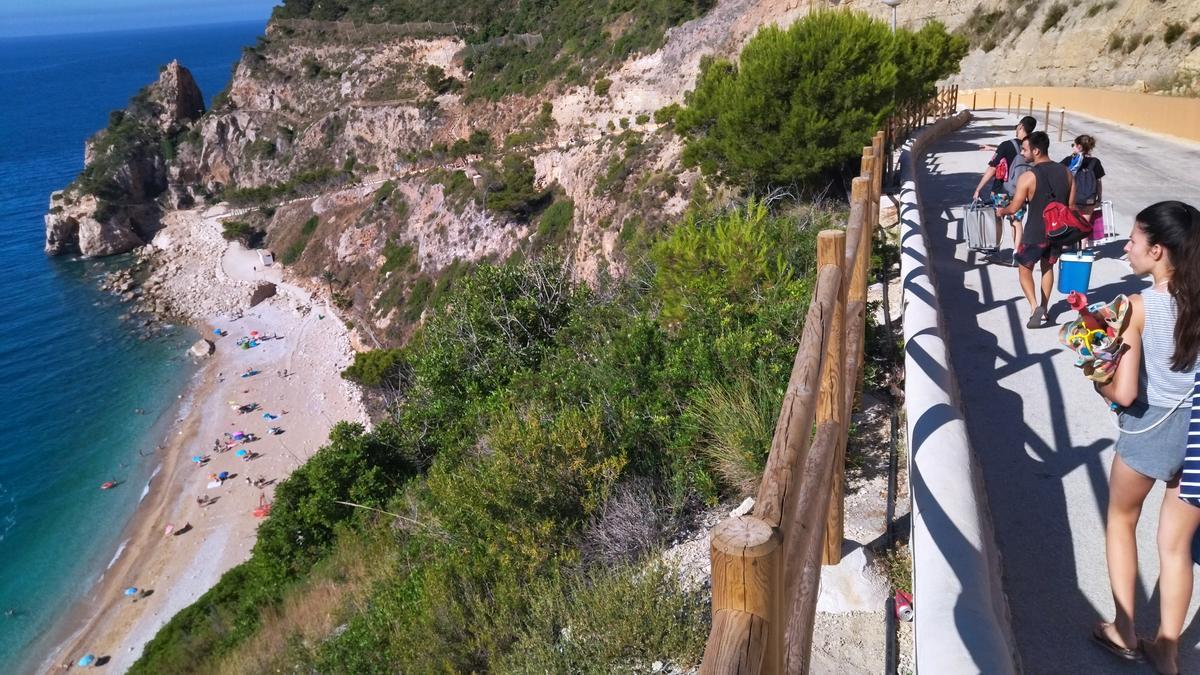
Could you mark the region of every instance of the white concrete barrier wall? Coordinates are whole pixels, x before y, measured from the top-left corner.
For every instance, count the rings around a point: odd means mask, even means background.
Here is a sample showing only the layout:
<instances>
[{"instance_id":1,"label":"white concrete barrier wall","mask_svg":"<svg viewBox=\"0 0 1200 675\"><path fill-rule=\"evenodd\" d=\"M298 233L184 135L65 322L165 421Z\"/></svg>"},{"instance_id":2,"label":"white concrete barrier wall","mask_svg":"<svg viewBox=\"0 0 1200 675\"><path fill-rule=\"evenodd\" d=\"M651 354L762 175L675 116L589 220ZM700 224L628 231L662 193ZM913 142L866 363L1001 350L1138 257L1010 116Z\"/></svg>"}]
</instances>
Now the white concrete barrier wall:
<instances>
[{"instance_id":1,"label":"white concrete barrier wall","mask_svg":"<svg viewBox=\"0 0 1200 675\"><path fill-rule=\"evenodd\" d=\"M900 162L901 271L903 283L907 433L912 511L911 545L913 557L916 670L923 675L985 673L1003 675L1019 671L1019 660L1012 637L1008 608L1002 586L1000 565L980 470L971 449L946 346L922 219L916 169L927 144L963 126L971 116L965 111L924 128L906 143Z\"/></svg>"}]
</instances>

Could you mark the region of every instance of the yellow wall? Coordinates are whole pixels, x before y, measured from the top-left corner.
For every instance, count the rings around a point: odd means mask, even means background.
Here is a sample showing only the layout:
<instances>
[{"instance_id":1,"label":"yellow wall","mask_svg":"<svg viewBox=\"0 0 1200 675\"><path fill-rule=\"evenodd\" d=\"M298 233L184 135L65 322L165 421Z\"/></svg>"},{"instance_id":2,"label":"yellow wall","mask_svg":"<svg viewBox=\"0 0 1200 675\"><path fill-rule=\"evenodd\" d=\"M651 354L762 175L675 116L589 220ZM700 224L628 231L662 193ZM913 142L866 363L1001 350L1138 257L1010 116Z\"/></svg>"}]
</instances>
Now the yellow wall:
<instances>
[{"instance_id":1,"label":"yellow wall","mask_svg":"<svg viewBox=\"0 0 1200 675\"><path fill-rule=\"evenodd\" d=\"M1010 94L1014 110L1020 94L1023 110L1028 113L1031 96L1033 100L1033 115L1043 123L1047 102L1051 103L1050 124L1057 127L1061 108L1066 108L1068 113L1077 112L1151 131L1200 142L1200 99L1162 96L1135 92L1102 89L1059 87L1005 87L970 91L962 90L959 94L959 103L969 108L974 94L977 109L990 109L995 91L998 109L1005 110Z\"/></svg>"}]
</instances>

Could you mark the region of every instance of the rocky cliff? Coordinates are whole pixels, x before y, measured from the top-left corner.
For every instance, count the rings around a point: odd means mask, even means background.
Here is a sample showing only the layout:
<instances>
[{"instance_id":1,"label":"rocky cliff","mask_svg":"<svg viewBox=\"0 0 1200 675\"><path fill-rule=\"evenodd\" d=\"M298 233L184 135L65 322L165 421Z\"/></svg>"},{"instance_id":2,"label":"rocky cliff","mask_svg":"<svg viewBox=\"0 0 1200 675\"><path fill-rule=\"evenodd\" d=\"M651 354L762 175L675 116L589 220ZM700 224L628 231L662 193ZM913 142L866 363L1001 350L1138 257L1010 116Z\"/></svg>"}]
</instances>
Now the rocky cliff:
<instances>
[{"instance_id":1,"label":"rocky cliff","mask_svg":"<svg viewBox=\"0 0 1200 675\"><path fill-rule=\"evenodd\" d=\"M205 115L189 73L174 63L88 144L88 167L72 186L52 198L47 224L46 251L106 255L139 246L158 226L163 210L227 203L225 236L272 249L294 278L323 288L382 342L400 340L457 275L473 264L557 249L584 278L618 273L654 233L684 211L699 181L696 172L681 168L679 139L653 116L662 107L682 101L706 55L732 56L765 23L788 24L818 6L847 6L887 18L889 10L877 1L723 0L712 6L697 2L699 18L682 22L619 59L590 56L544 73L534 57L562 58L568 45L546 53L541 32L481 39L479 26L451 23L351 23L276 17L256 45L245 49L229 85ZM905 0L898 12L900 24L916 26L934 18L969 36L975 46L956 81L966 85L990 83L1125 85L1172 80L1200 57L1199 0L1097 0L1070 5L1021 0ZM605 20L595 39L615 45L632 31L637 17L632 13ZM513 61L528 65L514 77L504 69Z\"/></svg>"},{"instance_id":2,"label":"rocky cliff","mask_svg":"<svg viewBox=\"0 0 1200 675\"><path fill-rule=\"evenodd\" d=\"M961 74L952 80L966 87L1010 85L1032 85L1114 87L1200 96L1197 79L1200 74L1200 0L1085 0L1081 2L1026 0L904 0L897 12L899 25L916 27L931 19L937 19L971 39L973 49L962 63ZM843 4L887 19L891 11L876 0L853 0Z\"/></svg>"},{"instance_id":3,"label":"rocky cliff","mask_svg":"<svg viewBox=\"0 0 1200 675\"><path fill-rule=\"evenodd\" d=\"M175 144L204 113L203 98L190 72L177 62L171 62L162 69L158 80L138 93L126 109L112 113L107 127L85 143L85 169L71 185L51 196L49 212L45 215L46 233L45 251L51 256L74 251L86 256L105 256L126 252L143 243L158 227L161 206L157 201L169 185L167 168Z\"/></svg>"}]
</instances>

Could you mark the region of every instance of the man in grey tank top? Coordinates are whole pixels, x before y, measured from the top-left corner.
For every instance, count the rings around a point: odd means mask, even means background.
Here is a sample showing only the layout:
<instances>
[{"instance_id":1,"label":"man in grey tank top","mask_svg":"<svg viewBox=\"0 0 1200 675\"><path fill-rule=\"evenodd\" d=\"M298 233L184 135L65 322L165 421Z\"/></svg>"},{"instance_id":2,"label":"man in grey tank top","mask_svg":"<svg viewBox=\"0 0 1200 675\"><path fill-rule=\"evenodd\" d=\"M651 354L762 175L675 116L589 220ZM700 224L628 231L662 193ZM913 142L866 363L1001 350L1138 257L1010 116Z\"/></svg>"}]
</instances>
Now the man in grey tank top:
<instances>
[{"instance_id":1,"label":"man in grey tank top","mask_svg":"<svg viewBox=\"0 0 1200 675\"><path fill-rule=\"evenodd\" d=\"M1028 204L1026 220L1015 256L1021 287L1030 306L1030 317L1026 325L1030 328L1042 327L1047 317L1047 310L1054 283L1054 265L1062 251L1061 247L1049 244L1046 239L1043 211L1052 201L1067 204L1073 203L1074 182L1070 170L1048 158L1050 139L1045 132L1036 131L1022 141L1022 154L1033 168L1020 176L1015 193L1010 204L997 212L997 216L1014 214ZM1041 300L1039 304L1036 293L1033 272L1035 265L1040 267Z\"/></svg>"}]
</instances>

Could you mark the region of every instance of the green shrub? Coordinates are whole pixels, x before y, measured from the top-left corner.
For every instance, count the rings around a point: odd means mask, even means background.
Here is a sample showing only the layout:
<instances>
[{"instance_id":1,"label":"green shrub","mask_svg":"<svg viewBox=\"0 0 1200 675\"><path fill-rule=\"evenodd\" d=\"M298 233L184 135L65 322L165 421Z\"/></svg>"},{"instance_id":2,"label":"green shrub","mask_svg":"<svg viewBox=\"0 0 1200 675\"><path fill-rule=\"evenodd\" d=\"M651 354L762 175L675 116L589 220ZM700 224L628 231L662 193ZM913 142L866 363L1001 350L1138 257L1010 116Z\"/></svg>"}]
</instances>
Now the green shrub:
<instances>
[{"instance_id":1,"label":"green shrub","mask_svg":"<svg viewBox=\"0 0 1200 675\"><path fill-rule=\"evenodd\" d=\"M548 673L580 673L592 671L605 663L613 670L624 670L672 655L674 668L684 669L698 664L705 645L710 622L708 605L699 592L682 589L677 572L660 565L632 566L600 571L585 579L571 573L538 581L529 587L530 605L528 617L521 621L514 645L496 664L497 672Z\"/></svg>"},{"instance_id":2,"label":"green shrub","mask_svg":"<svg viewBox=\"0 0 1200 675\"><path fill-rule=\"evenodd\" d=\"M1189 49L1195 49L1200 46L1200 33L1193 33L1189 38Z\"/></svg>"},{"instance_id":3,"label":"green shrub","mask_svg":"<svg viewBox=\"0 0 1200 675\"><path fill-rule=\"evenodd\" d=\"M301 68L306 77L313 79L319 77L323 71L323 67L315 57L311 55L307 55L301 59Z\"/></svg>"},{"instance_id":4,"label":"green shrub","mask_svg":"<svg viewBox=\"0 0 1200 675\"><path fill-rule=\"evenodd\" d=\"M673 124L677 115L681 109L680 105L675 102L657 110L654 114L654 121L658 124L665 124L663 125Z\"/></svg>"},{"instance_id":5,"label":"green shrub","mask_svg":"<svg viewBox=\"0 0 1200 675\"><path fill-rule=\"evenodd\" d=\"M381 278L391 272L403 269L412 259L414 251L414 247L411 243L397 244L394 240L389 238L385 244L382 253L385 259L385 263L379 267L379 274Z\"/></svg>"},{"instance_id":6,"label":"green shrub","mask_svg":"<svg viewBox=\"0 0 1200 675\"><path fill-rule=\"evenodd\" d=\"M378 206L389 198L396 189L394 183L390 180L386 180L375 190L373 197L373 202L375 206Z\"/></svg>"},{"instance_id":7,"label":"green shrub","mask_svg":"<svg viewBox=\"0 0 1200 675\"><path fill-rule=\"evenodd\" d=\"M537 232L537 243L539 248L559 242L570 232L574 214L574 204L571 199L553 202L542 214L538 223Z\"/></svg>"},{"instance_id":8,"label":"green shrub","mask_svg":"<svg viewBox=\"0 0 1200 675\"><path fill-rule=\"evenodd\" d=\"M636 116L635 121L637 125L643 125L649 122L651 118L649 114L641 113Z\"/></svg>"},{"instance_id":9,"label":"green shrub","mask_svg":"<svg viewBox=\"0 0 1200 675\"><path fill-rule=\"evenodd\" d=\"M1168 45L1172 44L1185 33L1187 28L1185 24L1180 22L1168 22L1165 26L1163 37L1164 43Z\"/></svg>"},{"instance_id":10,"label":"green shrub","mask_svg":"<svg viewBox=\"0 0 1200 675\"><path fill-rule=\"evenodd\" d=\"M1120 50L1123 47L1125 39L1122 35L1116 33L1112 33L1109 37L1107 44L1108 51L1112 52Z\"/></svg>"},{"instance_id":11,"label":"green shrub","mask_svg":"<svg viewBox=\"0 0 1200 675\"><path fill-rule=\"evenodd\" d=\"M423 276L415 282L410 290L406 303L404 316L408 321L413 322L418 320L421 316L428 304L430 295L434 288L434 283L429 277Z\"/></svg>"},{"instance_id":12,"label":"green shrub","mask_svg":"<svg viewBox=\"0 0 1200 675\"><path fill-rule=\"evenodd\" d=\"M319 225L319 217L314 215L307 220L301 227L297 236L293 241L285 250L280 259L281 263L287 265L295 263L302 255L306 247L311 236L316 230Z\"/></svg>"},{"instance_id":13,"label":"green shrub","mask_svg":"<svg viewBox=\"0 0 1200 675\"><path fill-rule=\"evenodd\" d=\"M1108 11L1114 8L1117 4L1117 0L1108 0L1105 2L1101 2L1093 5L1087 10L1086 15L1087 18L1092 18L1102 12Z\"/></svg>"},{"instance_id":14,"label":"green shrub","mask_svg":"<svg viewBox=\"0 0 1200 675\"><path fill-rule=\"evenodd\" d=\"M964 39L948 35L940 24L933 21L916 33L900 29L893 37L886 23L856 12L820 11L806 16L785 30L772 26L764 27L745 46L737 64L720 59L704 59L695 89L686 96L687 107L677 115L676 130L688 139L683 158L688 166L699 166L703 173L749 191L765 191L776 185L823 188L846 163L856 161L867 142L897 104L925 99L934 91L936 81L956 71L967 46Z\"/></svg>"},{"instance_id":15,"label":"green shrub","mask_svg":"<svg viewBox=\"0 0 1200 675\"><path fill-rule=\"evenodd\" d=\"M246 222L230 220L222 222L222 235L225 240L230 241L238 241L247 247L253 247L260 241L264 233Z\"/></svg>"},{"instance_id":16,"label":"green shrub","mask_svg":"<svg viewBox=\"0 0 1200 675\"><path fill-rule=\"evenodd\" d=\"M1041 26L1042 34L1056 27L1067 12L1069 8L1065 3L1059 2L1055 2L1049 8Z\"/></svg>"},{"instance_id":17,"label":"green shrub","mask_svg":"<svg viewBox=\"0 0 1200 675\"><path fill-rule=\"evenodd\" d=\"M757 493L771 443L782 397L775 382L769 385L750 376L741 376L730 382L715 382L700 388L695 397L696 417L701 446L720 485L736 497L752 496Z\"/></svg>"},{"instance_id":18,"label":"green shrub","mask_svg":"<svg viewBox=\"0 0 1200 675\"><path fill-rule=\"evenodd\" d=\"M596 95L601 97L606 96L611 87L612 81L606 78L600 78L594 85L593 90Z\"/></svg>"},{"instance_id":19,"label":"green shrub","mask_svg":"<svg viewBox=\"0 0 1200 675\"><path fill-rule=\"evenodd\" d=\"M1123 50L1125 54L1129 54L1139 48L1142 44L1143 35L1140 33L1134 33L1127 38L1124 42L1124 46Z\"/></svg>"},{"instance_id":20,"label":"green shrub","mask_svg":"<svg viewBox=\"0 0 1200 675\"><path fill-rule=\"evenodd\" d=\"M369 387L381 387L385 385L398 386L400 374L404 363L401 350L392 349L377 349L368 351L355 353L353 363L342 371L342 378Z\"/></svg>"},{"instance_id":21,"label":"green shrub","mask_svg":"<svg viewBox=\"0 0 1200 675\"><path fill-rule=\"evenodd\" d=\"M507 155L502 160L500 166L490 169L486 174L486 194L485 205L487 209L503 213L522 221L526 220L544 206L550 197L549 190L538 190L535 186L536 173L532 161L521 155Z\"/></svg>"}]
</instances>

